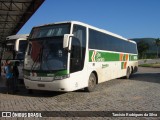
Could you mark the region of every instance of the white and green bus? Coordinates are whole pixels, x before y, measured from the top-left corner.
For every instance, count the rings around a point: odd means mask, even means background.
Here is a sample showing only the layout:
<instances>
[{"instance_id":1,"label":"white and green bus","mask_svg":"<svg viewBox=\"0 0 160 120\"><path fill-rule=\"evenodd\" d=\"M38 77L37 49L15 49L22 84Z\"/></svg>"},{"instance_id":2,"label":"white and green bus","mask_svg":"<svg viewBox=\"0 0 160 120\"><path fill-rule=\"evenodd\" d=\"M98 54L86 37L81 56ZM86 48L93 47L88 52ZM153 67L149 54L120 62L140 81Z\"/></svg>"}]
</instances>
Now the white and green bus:
<instances>
[{"instance_id":1,"label":"white and green bus","mask_svg":"<svg viewBox=\"0 0 160 120\"><path fill-rule=\"evenodd\" d=\"M68 22L64 22L49 24L41 26L34 27L31 32L29 38L29 42L27 50L25 55L24 68L24 82L27 89L32 90L38 90L61 91L72 91L85 88L84 89L88 91L93 91L96 85L96 84L104 82L109 80L126 76L128 79L132 73L136 72L138 68L137 53L137 46L135 42L124 38L120 36L107 31L92 26L81 22L73 21Z\"/></svg>"}]
</instances>

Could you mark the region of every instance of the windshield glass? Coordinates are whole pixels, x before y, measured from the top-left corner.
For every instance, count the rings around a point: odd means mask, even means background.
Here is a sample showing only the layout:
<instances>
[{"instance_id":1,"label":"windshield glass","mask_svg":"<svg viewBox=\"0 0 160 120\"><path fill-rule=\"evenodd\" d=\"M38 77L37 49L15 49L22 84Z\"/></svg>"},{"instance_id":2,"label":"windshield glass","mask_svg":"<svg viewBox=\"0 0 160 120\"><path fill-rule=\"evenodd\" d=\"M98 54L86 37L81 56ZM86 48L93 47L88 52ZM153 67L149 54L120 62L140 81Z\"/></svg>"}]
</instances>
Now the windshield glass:
<instances>
[{"instance_id":1,"label":"windshield glass","mask_svg":"<svg viewBox=\"0 0 160 120\"><path fill-rule=\"evenodd\" d=\"M66 50L64 49L63 48L63 38L64 34L69 34L70 32L70 24L68 23L64 23L66 24L56 24L39 27L33 28L29 38L29 44L28 48L27 53L29 57L30 64L27 67L26 65L26 69L33 70L41 70L45 71L52 70L58 70L67 69L67 64L68 54Z\"/></svg>"},{"instance_id":2,"label":"windshield glass","mask_svg":"<svg viewBox=\"0 0 160 120\"><path fill-rule=\"evenodd\" d=\"M27 40L20 40L19 43L19 50L17 54L17 59L24 59L24 57L27 46L28 43Z\"/></svg>"},{"instance_id":3,"label":"windshield glass","mask_svg":"<svg viewBox=\"0 0 160 120\"><path fill-rule=\"evenodd\" d=\"M15 57L14 45L7 45L3 51L2 55L2 59L5 60L10 59L14 59Z\"/></svg>"},{"instance_id":4,"label":"windshield glass","mask_svg":"<svg viewBox=\"0 0 160 120\"><path fill-rule=\"evenodd\" d=\"M20 40L19 43L19 52L23 52L24 53L27 47L27 42L28 44L27 40Z\"/></svg>"},{"instance_id":5,"label":"windshield glass","mask_svg":"<svg viewBox=\"0 0 160 120\"><path fill-rule=\"evenodd\" d=\"M4 51L2 55L2 58L3 60L12 59L14 58L14 51Z\"/></svg>"},{"instance_id":6,"label":"windshield glass","mask_svg":"<svg viewBox=\"0 0 160 120\"><path fill-rule=\"evenodd\" d=\"M31 31L30 39L38 38L47 37L59 36L63 36L64 34L68 34L70 30L69 27L70 29L70 24L59 24L55 25L45 26L33 28L32 33Z\"/></svg>"},{"instance_id":7,"label":"windshield glass","mask_svg":"<svg viewBox=\"0 0 160 120\"><path fill-rule=\"evenodd\" d=\"M30 48L28 52L31 56L32 61L33 61L30 67L31 70L56 70L67 69L67 51L63 49L63 37L57 37L55 38L51 37L53 38L36 39L31 41L29 47Z\"/></svg>"}]
</instances>

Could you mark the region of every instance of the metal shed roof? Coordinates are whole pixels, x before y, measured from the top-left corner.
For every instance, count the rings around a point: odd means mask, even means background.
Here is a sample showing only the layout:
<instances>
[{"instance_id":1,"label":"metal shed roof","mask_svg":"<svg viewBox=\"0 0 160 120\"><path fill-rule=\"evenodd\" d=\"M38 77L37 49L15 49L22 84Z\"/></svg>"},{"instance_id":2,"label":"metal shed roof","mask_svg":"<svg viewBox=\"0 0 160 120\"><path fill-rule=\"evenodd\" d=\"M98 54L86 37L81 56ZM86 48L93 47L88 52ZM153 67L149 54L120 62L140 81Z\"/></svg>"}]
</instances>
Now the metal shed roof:
<instances>
[{"instance_id":1,"label":"metal shed roof","mask_svg":"<svg viewBox=\"0 0 160 120\"><path fill-rule=\"evenodd\" d=\"M14 35L19 31L22 27L29 19L41 5L45 0L0 0L0 43L4 43L7 36Z\"/></svg>"}]
</instances>

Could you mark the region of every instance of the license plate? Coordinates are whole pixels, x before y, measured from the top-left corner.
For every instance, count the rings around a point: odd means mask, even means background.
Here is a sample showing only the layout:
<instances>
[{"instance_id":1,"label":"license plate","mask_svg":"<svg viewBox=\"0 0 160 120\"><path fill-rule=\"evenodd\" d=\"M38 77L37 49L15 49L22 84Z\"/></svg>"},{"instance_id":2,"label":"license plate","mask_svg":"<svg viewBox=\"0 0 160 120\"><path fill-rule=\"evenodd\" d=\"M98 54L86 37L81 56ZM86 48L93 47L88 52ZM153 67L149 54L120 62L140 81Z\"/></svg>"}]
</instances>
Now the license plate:
<instances>
[{"instance_id":1,"label":"license plate","mask_svg":"<svg viewBox=\"0 0 160 120\"><path fill-rule=\"evenodd\" d=\"M45 84L38 84L38 87L45 87Z\"/></svg>"}]
</instances>

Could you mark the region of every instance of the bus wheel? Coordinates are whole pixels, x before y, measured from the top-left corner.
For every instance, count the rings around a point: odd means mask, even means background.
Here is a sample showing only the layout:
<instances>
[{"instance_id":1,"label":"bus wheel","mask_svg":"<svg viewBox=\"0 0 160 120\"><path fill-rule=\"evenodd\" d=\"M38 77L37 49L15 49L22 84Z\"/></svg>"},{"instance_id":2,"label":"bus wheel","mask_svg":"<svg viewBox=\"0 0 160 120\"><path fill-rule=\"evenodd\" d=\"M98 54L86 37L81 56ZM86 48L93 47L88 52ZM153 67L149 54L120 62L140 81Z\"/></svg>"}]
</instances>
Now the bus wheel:
<instances>
[{"instance_id":1,"label":"bus wheel","mask_svg":"<svg viewBox=\"0 0 160 120\"><path fill-rule=\"evenodd\" d=\"M130 68L128 66L126 73L126 79L129 79L130 77L130 73L131 75L130 70Z\"/></svg>"},{"instance_id":2,"label":"bus wheel","mask_svg":"<svg viewBox=\"0 0 160 120\"><path fill-rule=\"evenodd\" d=\"M88 81L88 87L84 89L88 92L90 92L94 91L96 84L96 77L94 73L91 73L91 74Z\"/></svg>"}]
</instances>

